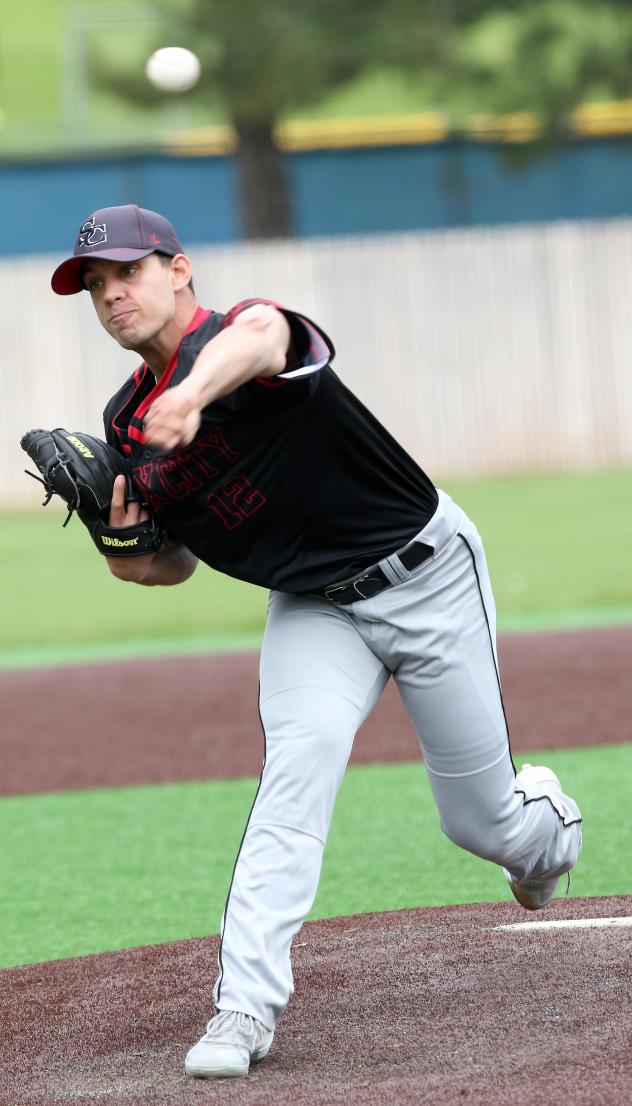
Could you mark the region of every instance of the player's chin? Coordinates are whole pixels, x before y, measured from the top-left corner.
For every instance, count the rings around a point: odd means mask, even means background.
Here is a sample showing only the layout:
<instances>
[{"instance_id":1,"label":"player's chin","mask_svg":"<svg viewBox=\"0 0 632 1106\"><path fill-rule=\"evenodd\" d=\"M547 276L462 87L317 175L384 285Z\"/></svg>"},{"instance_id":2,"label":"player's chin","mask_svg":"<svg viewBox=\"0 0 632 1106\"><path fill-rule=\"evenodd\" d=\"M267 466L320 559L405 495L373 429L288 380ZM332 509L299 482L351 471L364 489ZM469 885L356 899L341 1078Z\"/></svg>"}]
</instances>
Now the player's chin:
<instances>
[{"instance_id":1,"label":"player's chin","mask_svg":"<svg viewBox=\"0 0 632 1106\"><path fill-rule=\"evenodd\" d=\"M137 328L131 325L124 326L111 326L107 328L109 333L122 348L130 350L134 350L142 338Z\"/></svg>"}]
</instances>

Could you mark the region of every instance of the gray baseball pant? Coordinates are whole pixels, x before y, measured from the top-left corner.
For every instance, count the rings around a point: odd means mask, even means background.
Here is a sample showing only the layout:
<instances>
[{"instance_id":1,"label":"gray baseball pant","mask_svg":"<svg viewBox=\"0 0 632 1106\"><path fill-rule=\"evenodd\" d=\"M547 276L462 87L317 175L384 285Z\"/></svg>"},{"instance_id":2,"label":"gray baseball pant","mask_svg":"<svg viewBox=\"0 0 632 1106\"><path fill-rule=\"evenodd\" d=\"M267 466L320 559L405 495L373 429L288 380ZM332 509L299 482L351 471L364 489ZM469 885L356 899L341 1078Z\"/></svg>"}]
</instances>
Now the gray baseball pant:
<instances>
[{"instance_id":1,"label":"gray baseball pant","mask_svg":"<svg viewBox=\"0 0 632 1106\"><path fill-rule=\"evenodd\" d=\"M289 947L314 902L333 806L357 732L392 675L418 736L443 831L456 845L507 868L519 879L554 877L573 868L581 846L580 812L573 799L539 786L533 795L517 794L496 662L494 604L481 540L473 524L443 491L436 514L417 537L434 548L433 556L410 574L395 555L380 564L396 585L373 597L342 608L325 599L271 592L260 666L260 708L265 737L265 761L260 783L237 860L222 923L218 978L214 993L216 1008L248 1012L272 1029L294 991ZM388 756L388 734L384 734L384 752Z\"/></svg>"}]
</instances>

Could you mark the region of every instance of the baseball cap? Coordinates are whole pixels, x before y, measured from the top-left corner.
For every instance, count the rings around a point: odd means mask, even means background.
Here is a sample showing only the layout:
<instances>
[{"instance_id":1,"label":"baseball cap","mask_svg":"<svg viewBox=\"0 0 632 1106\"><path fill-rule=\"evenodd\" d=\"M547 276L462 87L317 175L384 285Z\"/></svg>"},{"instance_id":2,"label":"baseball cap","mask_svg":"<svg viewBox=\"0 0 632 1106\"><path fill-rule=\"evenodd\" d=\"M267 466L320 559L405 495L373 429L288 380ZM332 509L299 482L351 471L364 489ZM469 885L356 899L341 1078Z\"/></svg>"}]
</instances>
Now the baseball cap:
<instances>
[{"instance_id":1,"label":"baseball cap","mask_svg":"<svg viewBox=\"0 0 632 1106\"><path fill-rule=\"evenodd\" d=\"M75 241L73 256L61 263L52 275L51 284L53 291L61 295L70 295L84 290L82 279L82 269L87 259L91 257L115 261L130 261L140 259L155 251L171 256L184 252L172 224L161 214L131 204L100 209L94 212L82 223Z\"/></svg>"}]
</instances>

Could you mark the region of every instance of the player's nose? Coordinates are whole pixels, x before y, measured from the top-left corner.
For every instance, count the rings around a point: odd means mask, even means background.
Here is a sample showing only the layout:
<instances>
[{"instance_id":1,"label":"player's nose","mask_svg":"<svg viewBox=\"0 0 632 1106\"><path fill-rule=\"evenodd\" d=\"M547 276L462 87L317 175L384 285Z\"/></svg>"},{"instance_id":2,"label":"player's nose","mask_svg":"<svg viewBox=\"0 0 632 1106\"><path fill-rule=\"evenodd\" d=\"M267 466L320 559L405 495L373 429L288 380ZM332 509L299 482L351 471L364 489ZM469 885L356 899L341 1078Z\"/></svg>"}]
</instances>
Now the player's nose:
<instances>
[{"instance_id":1,"label":"player's nose","mask_svg":"<svg viewBox=\"0 0 632 1106\"><path fill-rule=\"evenodd\" d=\"M123 298L125 292L124 285L115 276L110 276L104 279L103 294L103 298L106 304L110 305Z\"/></svg>"}]
</instances>

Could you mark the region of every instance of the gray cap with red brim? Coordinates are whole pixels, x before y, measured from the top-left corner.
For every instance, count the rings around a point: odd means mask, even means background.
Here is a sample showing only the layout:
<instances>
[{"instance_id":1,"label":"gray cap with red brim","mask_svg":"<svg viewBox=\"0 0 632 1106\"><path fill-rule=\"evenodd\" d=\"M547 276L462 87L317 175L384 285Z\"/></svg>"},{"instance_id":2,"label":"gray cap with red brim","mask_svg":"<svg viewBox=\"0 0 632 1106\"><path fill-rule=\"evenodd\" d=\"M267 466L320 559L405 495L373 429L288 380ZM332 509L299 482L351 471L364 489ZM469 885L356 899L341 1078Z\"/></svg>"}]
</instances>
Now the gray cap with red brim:
<instances>
[{"instance_id":1,"label":"gray cap with red brim","mask_svg":"<svg viewBox=\"0 0 632 1106\"><path fill-rule=\"evenodd\" d=\"M172 224L161 214L133 205L125 205L97 210L83 222L76 239L73 255L57 267L50 281L53 291L61 295L70 295L84 290L82 272L90 257L120 262L137 260L154 252L175 256L183 251Z\"/></svg>"}]
</instances>

